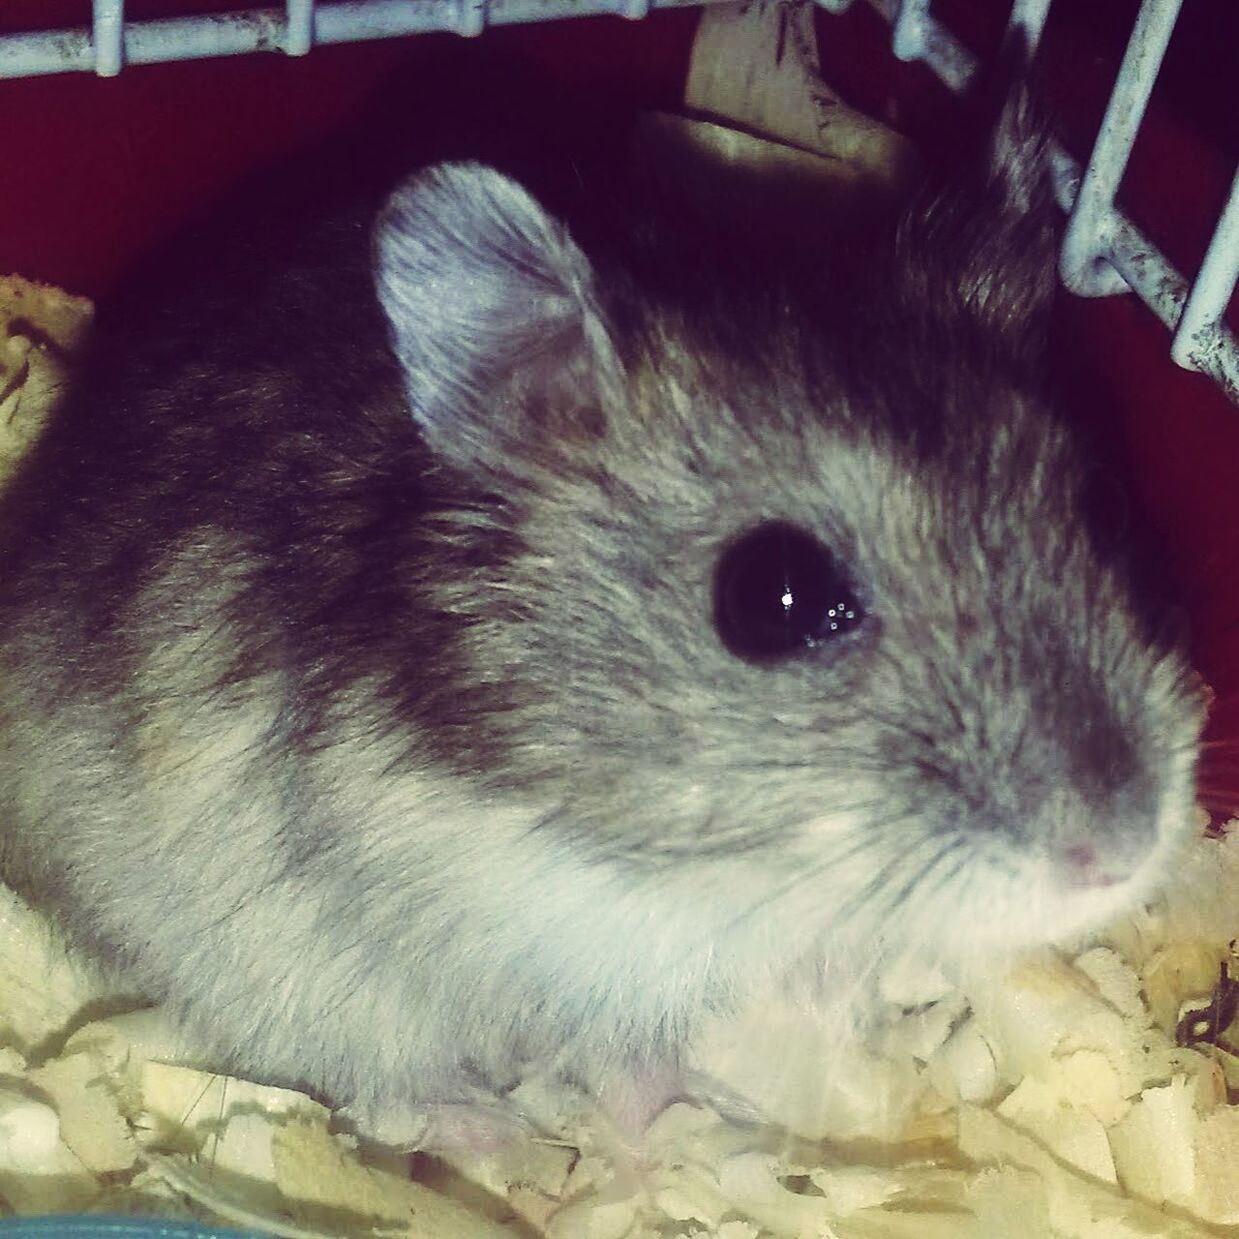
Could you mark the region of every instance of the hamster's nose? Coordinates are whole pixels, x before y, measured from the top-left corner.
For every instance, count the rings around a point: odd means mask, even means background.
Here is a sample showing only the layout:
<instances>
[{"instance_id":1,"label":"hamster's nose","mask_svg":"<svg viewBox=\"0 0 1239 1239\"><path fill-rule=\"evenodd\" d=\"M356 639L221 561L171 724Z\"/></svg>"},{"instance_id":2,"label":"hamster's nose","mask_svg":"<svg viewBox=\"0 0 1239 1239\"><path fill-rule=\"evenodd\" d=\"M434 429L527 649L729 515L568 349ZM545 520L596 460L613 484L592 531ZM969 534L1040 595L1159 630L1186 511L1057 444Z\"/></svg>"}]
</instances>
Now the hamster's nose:
<instances>
[{"instance_id":1,"label":"hamster's nose","mask_svg":"<svg viewBox=\"0 0 1239 1239\"><path fill-rule=\"evenodd\" d=\"M1126 866L1106 865L1098 854L1096 847L1090 844L1080 843L1063 848L1058 857L1058 867L1068 885L1074 887L1102 887L1114 885L1130 873L1118 872Z\"/></svg>"},{"instance_id":2,"label":"hamster's nose","mask_svg":"<svg viewBox=\"0 0 1239 1239\"><path fill-rule=\"evenodd\" d=\"M1113 886L1128 880L1140 869L1148 854L1147 848L1135 845L1135 840L1128 846L1108 846L1082 841L1061 846L1051 861L1066 886L1073 889L1093 889Z\"/></svg>"}]
</instances>

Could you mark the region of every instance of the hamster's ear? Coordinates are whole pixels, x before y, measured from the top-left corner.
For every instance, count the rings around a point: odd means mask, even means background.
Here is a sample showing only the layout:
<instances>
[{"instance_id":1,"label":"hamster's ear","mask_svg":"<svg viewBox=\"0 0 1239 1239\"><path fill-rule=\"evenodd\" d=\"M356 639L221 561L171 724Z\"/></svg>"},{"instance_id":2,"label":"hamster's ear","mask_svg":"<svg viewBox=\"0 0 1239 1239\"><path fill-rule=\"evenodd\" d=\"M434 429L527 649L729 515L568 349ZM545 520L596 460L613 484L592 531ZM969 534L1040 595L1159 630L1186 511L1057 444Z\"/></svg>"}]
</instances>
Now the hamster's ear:
<instances>
[{"instance_id":1,"label":"hamster's ear","mask_svg":"<svg viewBox=\"0 0 1239 1239\"><path fill-rule=\"evenodd\" d=\"M1050 129L1030 94L1026 48L1018 34L1009 41L973 98L979 126L971 142L965 138L962 166L941 194L909 212L898 238L902 268L911 273L912 294L949 312L961 312L990 336L1004 341L1018 355L1039 351L1056 289L1056 251L1063 220L1055 203L1049 151Z\"/></svg>"},{"instance_id":2,"label":"hamster's ear","mask_svg":"<svg viewBox=\"0 0 1239 1239\"><path fill-rule=\"evenodd\" d=\"M476 164L443 164L415 174L391 195L377 221L374 246L376 288L403 373L411 411L431 449L447 462L468 471L509 468L513 462L601 432L607 395L617 386L618 362L592 295L593 272L587 259L560 225L523 188L495 170Z\"/></svg>"}]
</instances>

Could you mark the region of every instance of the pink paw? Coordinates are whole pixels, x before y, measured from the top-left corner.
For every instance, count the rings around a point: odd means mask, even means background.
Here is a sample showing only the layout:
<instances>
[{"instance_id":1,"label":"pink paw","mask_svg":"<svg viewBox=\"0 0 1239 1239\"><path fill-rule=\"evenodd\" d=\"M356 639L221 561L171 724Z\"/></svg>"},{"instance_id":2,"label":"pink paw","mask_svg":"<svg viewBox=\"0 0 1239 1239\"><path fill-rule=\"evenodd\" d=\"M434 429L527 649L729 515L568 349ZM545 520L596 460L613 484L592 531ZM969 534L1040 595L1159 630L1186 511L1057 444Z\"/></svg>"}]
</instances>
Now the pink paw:
<instances>
[{"instance_id":1,"label":"pink paw","mask_svg":"<svg viewBox=\"0 0 1239 1239\"><path fill-rule=\"evenodd\" d=\"M495 1153L529 1138L531 1130L521 1118L497 1105L470 1102L417 1104L361 1113L353 1109L343 1114L355 1127L359 1136L379 1144L406 1152L417 1151L443 1155L478 1156Z\"/></svg>"}]
</instances>

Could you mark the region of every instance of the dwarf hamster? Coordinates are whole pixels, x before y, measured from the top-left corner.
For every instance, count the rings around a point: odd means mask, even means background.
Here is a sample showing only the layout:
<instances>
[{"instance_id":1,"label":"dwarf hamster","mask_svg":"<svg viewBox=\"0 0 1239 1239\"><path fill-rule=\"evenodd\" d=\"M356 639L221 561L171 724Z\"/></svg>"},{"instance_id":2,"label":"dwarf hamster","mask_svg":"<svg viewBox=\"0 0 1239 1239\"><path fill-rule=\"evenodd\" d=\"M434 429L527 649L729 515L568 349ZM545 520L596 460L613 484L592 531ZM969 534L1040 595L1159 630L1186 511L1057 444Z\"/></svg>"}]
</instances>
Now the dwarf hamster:
<instances>
[{"instance_id":1,"label":"dwarf hamster","mask_svg":"<svg viewBox=\"0 0 1239 1239\"><path fill-rule=\"evenodd\" d=\"M332 208L211 250L198 271L105 318L75 387L0 507L0 826L5 874L56 912L74 938L175 1014L220 1067L315 1089L377 1132L401 1131L399 1118L484 1104L528 1064L551 1064L603 1091L609 1078L672 1079L701 1019L808 961L829 979L905 956L951 962L1077 932L1144 899L1190 829L1201 697L1168 625L1135 591L1120 545L1098 538L1087 516L1084 455L1049 394L1044 356L1056 228L1040 131L1018 86L966 168L891 226L811 246L767 244L759 221L737 230L636 175L543 194L494 166L462 160L417 167L366 211Z\"/></svg>"}]
</instances>

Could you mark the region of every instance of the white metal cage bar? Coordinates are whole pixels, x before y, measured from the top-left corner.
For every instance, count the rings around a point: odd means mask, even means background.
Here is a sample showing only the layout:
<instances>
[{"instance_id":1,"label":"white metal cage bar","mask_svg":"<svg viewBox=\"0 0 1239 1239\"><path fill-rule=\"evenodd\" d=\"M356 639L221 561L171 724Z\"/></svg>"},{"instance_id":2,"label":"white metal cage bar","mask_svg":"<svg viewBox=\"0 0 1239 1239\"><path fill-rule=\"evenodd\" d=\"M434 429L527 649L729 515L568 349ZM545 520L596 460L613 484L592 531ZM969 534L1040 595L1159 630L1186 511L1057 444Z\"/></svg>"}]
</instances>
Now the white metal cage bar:
<instances>
[{"instance_id":1,"label":"white metal cage bar","mask_svg":"<svg viewBox=\"0 0 1239 1239\"><path fill-rule=\"evenodd\" d=\"M283 50L290 56L301 56L308 53L314 43L314 0L286 0L286 30Z\"/></svg>"},{"instance_id":2,"label":"white metal cage bar","mask_svg":"<svg viewBox=\"0 0 1239 1239\"><path fill-rule=\"evenodd\" d=\"M0 80L76 71L112 72L97 40L100 30L110 31L113 19L116 33L106 35L123 54L124 64L141 65L266 51L300 55L314 46L438 32L476 35L489 26L531 23L610 13L632 18L644 17L651 9L693 7L721 0L336 0L322 4L312 0L287 0L285 8L266 8L202 16L122 22L120 0L93 0L95 19L92 27L0 36Z\"/></svg>"},{"instance_id":3,"label":"white metal cage bar","mask_svg":"<svg viewBox=\"0 0 1239 1239\"><path fill-rule=\"evenodd\" d=\"M1210 352L1225 349L1229 338L1222 320L1239 278L1239 170L1237 170L1227 202L1179 321L1172 344L1172 357L1182 366L1214 372L1217 367L1226 372L1228 357L1210 358ZM1233 384L1234 358L1232 353L1228 360Z\"/></svg>"},{"instance_id":4,"label":"white metal cage bar","mask_svg":"<svg viewBox=\"0 0 1239 1239\"><path fill-rule=\"evenodd\" d=\"M925 61L953 91L961 91L976 70L975 58L949 35L947 31L934 20L930 12L930 0L870 0L871 5L893 24L892 48L897 58L903 61Z\"/></svg>"},{"instance_id":5,"label":"white metal cage bar","mask_svg":"<svg viewBox=\"0 0 1239 1239\"><path fill-rule=\"evenodd\" d=\"M1092 153L1085 170L1058 144L1054 145L1054 167L1060 203L1071 215L1060 264L1064 282L1075 291L1092 297L1133 290L1175 334L1170 355L1180 366L1209 374L1239 404L1239 344L1223 320L1239 278L1239 172L1195 282L1192 287L1161 252L1118 210L1116 195L1181 5L1181 0L1144 0ZM951 89L962 90L975 72L975 58L931 16L929 0L868 0L869 5L894 24L895 53L902 59L924 61ZM1035 45L1048 15L1050 0L1015 0L1010 20L1021 25ZM828 11L844 12L853 0L817 0Z\"/></svg>"},{"instance_id":6,"label":"white metal cage bar","mask_svg":"<svg viewBox=\"0 0 1239 1239\"><path fill-rule=\"evenodd\" d=\"M1048 16L1050 0L1014 0L1010 21L1010 25L1020 27L1024 32L1030 53L1035 51L1039 44L1041 35Z\"/></svg>"},{"instance_id":7,"label":"white metal cage bar","mask_svg":"<svg viewBox=\"0 0 1239 1239\"><path fill-rule=\"evenodd\" d=\"M96 0L93 9L93 25L94 69L99 76L114 76L119 73L123 62L124 17L122 0Z\"/></svg>"},{"instance_id":8,"label":"white metal cage bar","mask_svg":"<svg viewBox=\"0 0 1239 1239\"><path fill-rule=\"evenodd\" d=\"M1239 274L1239 174L1193 287L1116 207L1116 194L1181 5L1181 0L1144 0L1095 146L1084 171L1061 147L1054 151L1059 202L1072 213L1059 267L1067 286L1087 296L1134 290L1175 333L1171 353L1178 364L1209 373L1239 402L1239 344L1223 320ZM302 56L313 46L434 32L476 35L487 27L610 13L637 20L656 8L688 7L722 0L285 0L284 7L192 17L125 22L123 0L94 0L91 27L0 36L0 79L82 70L112 77L126 66L266 51ZM892 47L899 59L923 61L953 90L961 90L975 73L975 58L932 16L932 0L867 0L893 26ZM1011 21L1023 27L1031 45L1036 47L1052 0L1014 0ZM854 0L816 0L826 11L842 13Z\"/></svg>"},{"instance_id":9,"label":"white metal cage bar","mask_svg":"<svg viewBox=\"0 0 1239 1239\"><path fill-rule=\"evenodd\" d=\"M1147 0L1141 7L1080 188L1063 246L1060 273L1066 286L1082 296L1096 296L1122 290L1113 277L1112 253L1115 231L1122 226L1113 208L1121 180L1181 6L1181 0Z\"/></svg>"}]
</instances>

